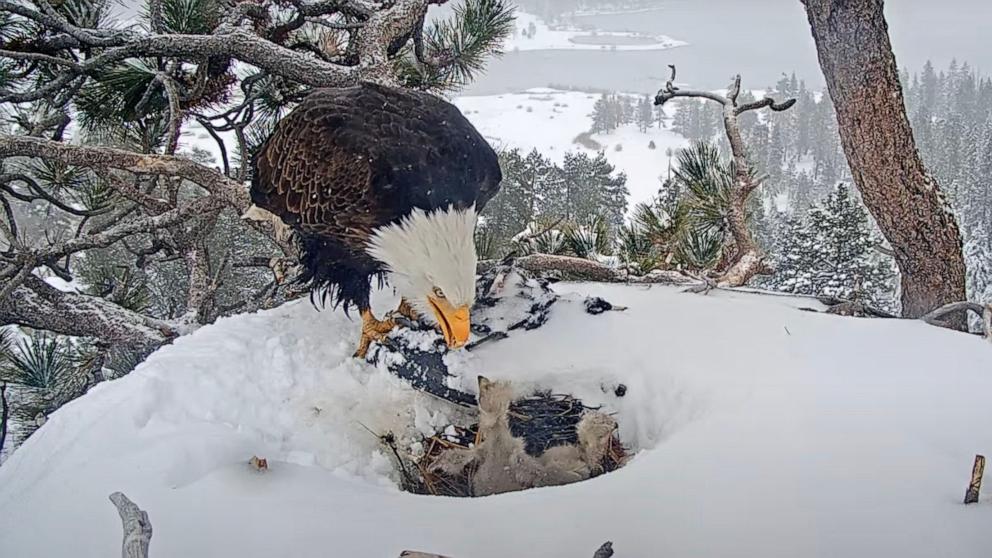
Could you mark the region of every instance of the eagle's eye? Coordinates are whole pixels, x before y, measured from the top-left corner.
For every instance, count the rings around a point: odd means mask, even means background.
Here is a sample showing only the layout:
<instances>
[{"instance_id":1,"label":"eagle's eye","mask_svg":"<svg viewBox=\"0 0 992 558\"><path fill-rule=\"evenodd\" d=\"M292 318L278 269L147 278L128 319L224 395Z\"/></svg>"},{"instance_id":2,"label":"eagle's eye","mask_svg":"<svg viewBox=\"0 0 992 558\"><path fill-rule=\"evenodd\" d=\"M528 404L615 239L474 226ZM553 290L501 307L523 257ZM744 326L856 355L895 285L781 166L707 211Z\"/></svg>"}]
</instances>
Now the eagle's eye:
<instances>
[{"instance_id":1,"label":"eagle's eye","mask_svg":"<svg viewBox=\"0 0 992 558\"><path fill-rule=\"evenodd\" d=\"M439 287L434 287L433 289L433 293L436 298L442 299L446 298L444 293Z\"/></svg>"}]
</instances>

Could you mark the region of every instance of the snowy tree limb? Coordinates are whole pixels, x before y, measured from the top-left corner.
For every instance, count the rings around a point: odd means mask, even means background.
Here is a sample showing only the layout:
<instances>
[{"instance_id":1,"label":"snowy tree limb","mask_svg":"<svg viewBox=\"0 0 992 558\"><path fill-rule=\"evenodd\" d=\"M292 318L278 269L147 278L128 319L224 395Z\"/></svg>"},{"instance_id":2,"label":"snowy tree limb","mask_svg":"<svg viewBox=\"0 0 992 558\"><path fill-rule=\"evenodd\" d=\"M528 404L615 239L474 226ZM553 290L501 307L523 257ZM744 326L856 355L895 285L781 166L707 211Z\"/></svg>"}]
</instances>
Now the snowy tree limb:
<instances>
[{"instance_id":1,"label":"snowy tree limb","mask_svg":"<svg viewBox=\"0 0 992 558\"><path fill-rule=\"evenodd\" d=\"M140 175L162 175L183 178L200 186L216 197L242 214L252 205L245 185L222 174L215 170L185 158L168 155L143 154L112 148L75 145L37 138L0 135L0 158L14 156L37 157L91 169L117 169ZM280 236L270 222L249 220L249 225L269 237L286 255L295 255L296 247L291 240ZM125 187L121 192L128 197L135 197L135 191ZM134 198L140 203L150 203L149 199L144 196ZM123 185L118 181L112 181L111 185L118 187ZM162 204L153 203L157 208L162 209Z\"/></svg>"},{"instance_id":2,"label":"snowy tree limb","mask_svg":"<svg viewBox=\"0 0 992 558\"><path fill-rule=\"evenodd\" d=\"M174 325L168 322L151 318L124 308L100 297L60 291L30 273L21 284L14 288L10 296L0 302L0 323L21 325L72 336L95 338L139 350L154 349L170 341L179 334Z\"/></svg>"},{"instance_id":3,"label":"snowy tree limb","mask_svg":"<svg viewBox=\"0 0 992 558\"><path fill-rule=\"evenodd\" d=\"M116 507L120 516L123 526L124 534L122 546L122 558L148 558L149 545L152 534L152 527L148 514L141 509L121 492L113 492L109 498Z\"/></svg>"},{"instance_id":4,"label":"snowy tree limb","mask_svg":"<svg viewBox=\"0 0 992 558\"><path fill-rule=\"evenodd\" d=\"M130 30L104 30L84 29L73 25L56 13L43 13L7 0L0 0L0 10L21 16L51 30L63 33L58 42L42 38L36 46L48 50L75 48L101 48L98 54L81 62L41 52L6 50L7 57L16 60L33 60L56 65L62 70L44 86L22 91L0 89L0 102L24 103L45 98L67 87L73 80L91 75L97 71L127 59L157 57L202 60L212 57L223 57L237 60L298 83L314 87L337 87L353 85L361 81L397 84L391 60L398 49L396 41L404 36L408 37L422 24L429 4L442 4L446 0L399 0L390 4L370 4L354 1L293 2L296 12L292 20L259 30L241 26L244 19L252 19L257 26L268 20L282 21L268 12L278 10L275 2L239 3L211 34L165 34L155 31L162 28L160 16L152 13L154 34L142 35ZM333 63L282 44L291 32L310 20L337 13L349 14L365 19L352 36L358 63Z\"/></svg>"},{"instance_id":5,"label":"snowy tree limb","mask_svg":"<svg viewBox=\"0 0 992 558\"><path fill-rule=\"evenodd\" d=\"M195 183L240 211L245 211L251 204L246 187L215 170L185 158L167 155L142 154L113 148L76 145L29 137L0 135L0 158L14 156L38 157L87 168L122 170L141 175L163 175L180 177Z\"/></svg>"}]
</instances>

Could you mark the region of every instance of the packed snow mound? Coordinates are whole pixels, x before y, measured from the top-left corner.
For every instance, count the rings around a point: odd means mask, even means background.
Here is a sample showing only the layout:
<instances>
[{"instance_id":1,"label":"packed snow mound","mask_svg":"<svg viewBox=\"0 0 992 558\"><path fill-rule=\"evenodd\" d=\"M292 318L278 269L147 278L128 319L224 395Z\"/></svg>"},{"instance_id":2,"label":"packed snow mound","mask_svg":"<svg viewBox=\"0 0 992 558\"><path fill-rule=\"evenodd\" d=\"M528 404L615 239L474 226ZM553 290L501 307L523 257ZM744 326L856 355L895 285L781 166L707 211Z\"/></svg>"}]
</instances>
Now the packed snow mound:
<instances>
[{"instance_id":1,"label":"packed snow mound","mask_svg":"<svg viewBox=\"0 0 992 558\"><path fill-rule=\"evenodd\" d=\"M128 377L102 384L53 415L0 469L0 556L111 556L120 552L121 522L106 496L120 489L148 512L154 527L153 557L394 556L409 548L468 558L589 556L604 540L612 540L618 556L987 556L992 546L992 496L986 488L981 505L961 506L974 454L992 451L992 348L981 339L909 321L852 319L796 310L807 301L718 290L707 296L682 293L678 288L570 283L555 285L562 296L598 296L629 309L590 317L581 304L554 304L547 324L467 353L460 369L529 386L549 386L615 413L622 441L640 451L624 469L580 484L474 499L415 496L397 490L391 462L371 432L425 430L452 422L452 406L415 391L394 376L350 357L358 336L359 321L330 310L317 312L304 300L267 312L224 319L158 351ZM253 454L268 458L269 472L257 474L246 463ZM380 314L395 306L396 299L379 292L375 308ZM628 388L621 398L611 388L620 382Z\"/></svg>"}]
</instances>

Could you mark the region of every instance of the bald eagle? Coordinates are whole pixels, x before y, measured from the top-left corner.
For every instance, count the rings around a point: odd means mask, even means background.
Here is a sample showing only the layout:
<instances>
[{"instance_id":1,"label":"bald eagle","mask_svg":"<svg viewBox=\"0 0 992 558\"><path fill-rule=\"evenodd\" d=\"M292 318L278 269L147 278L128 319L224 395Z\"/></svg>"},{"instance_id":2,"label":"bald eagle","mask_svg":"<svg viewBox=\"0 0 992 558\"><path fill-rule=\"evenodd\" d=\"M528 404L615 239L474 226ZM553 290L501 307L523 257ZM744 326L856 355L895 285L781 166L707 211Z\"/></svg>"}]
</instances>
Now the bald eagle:
<instances>
[{"instance_id":1,"label":"bald eagle","mask_svg":"<svg viewBox=\"0 0 992 558\"><path fill-rule=\"evenodd\" d=\"M322 301L329 295L336 304L358 307L363 324L356 356L364 357L372 341L381 339L397 324L391 316L379 321L370 310L371 281L386 279L402 297L397 313L413 319L420 317L440 328L449 347L458 348L467 342L470 331L470 308L474 300L476 257L474 238L477 214L498 191L502 175L495 152L455 106L430 94L371 84L363 84L351 87L316 90L282 120L256 155L251 190L253 204L274 214L298 232L302 247L303 278Z\"/></svg>"}]
</instances>

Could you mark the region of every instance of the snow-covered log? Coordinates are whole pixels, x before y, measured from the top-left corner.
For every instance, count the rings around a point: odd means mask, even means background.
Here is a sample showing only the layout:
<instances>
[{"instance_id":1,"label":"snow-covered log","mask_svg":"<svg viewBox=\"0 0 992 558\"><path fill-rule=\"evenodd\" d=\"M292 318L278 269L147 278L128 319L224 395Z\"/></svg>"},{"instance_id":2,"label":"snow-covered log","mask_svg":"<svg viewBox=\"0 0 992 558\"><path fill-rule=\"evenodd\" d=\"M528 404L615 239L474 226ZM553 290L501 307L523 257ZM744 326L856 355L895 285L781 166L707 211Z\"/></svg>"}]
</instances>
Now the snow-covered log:
<instances>
[{"instance_id":1,"label":"snow-covered log","mask_svg":"<svg viewBox=\"0 0 992 558\"><path fill-rule=\"evenodd\" d=\"M581 258L547 254L533 254L528 256L518 257L513 260L514 265L529 272L540 275L555 274L560 280L577 280L609 282L622 280L617 271L598 262ZM481 261L477 267L478 273L484 273L500 262L495 260Z\"/></svg>"},{"instance_id":2,"label":"snow-covered log","mask_svg":"<svg viewBox=\"0 0 992 558\"><path fill-rule=\"evenodd\" d=\"M550 279L576 281L644 283L678 285L692 283L698 281L676 271L656 270L642 276L632 276L620 269L613 268L595 261L576 257L537 253L512 259L512 265L538 276ZM484 274L495 267L505 263L498 260L483 260L477 264L477 273Z\"/></svg>"},{"instance_id":3,"label":"snow-covered log","mask_svg":"<svg viewBox=\"0 0 992 558\"><path fill-rule=\"evenodd\" d=\"M121 518L124 532L122 547L122 558L148 558L149 543L152 536L152 527L147 512L142 510L122 492L114 492L109 497L116 507Z\"/></svg>"}]
</instances>

